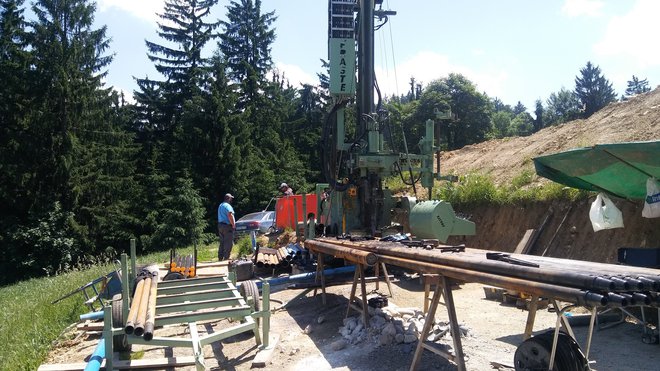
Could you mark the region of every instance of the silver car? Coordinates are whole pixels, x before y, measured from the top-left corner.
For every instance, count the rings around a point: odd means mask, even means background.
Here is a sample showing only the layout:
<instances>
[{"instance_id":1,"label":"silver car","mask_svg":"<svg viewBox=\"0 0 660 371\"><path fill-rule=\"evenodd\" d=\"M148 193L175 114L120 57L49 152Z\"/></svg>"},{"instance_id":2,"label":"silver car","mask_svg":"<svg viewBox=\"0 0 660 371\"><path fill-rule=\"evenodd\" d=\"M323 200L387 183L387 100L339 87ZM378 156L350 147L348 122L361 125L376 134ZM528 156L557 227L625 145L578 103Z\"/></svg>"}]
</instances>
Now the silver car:
<instances>
[{"instance_id":1,"label":"silver car","mask_svg":"<svg viewBox=\"0 0 660 371\"><path fill-rule=\"evenodd\" d=\"M275 227L275 211L264 211L262 212L258 212L247 214L236 221L235 228L237 237L248 233L255 230L258 233L266 233L274 231Z\"/></svg>"}]
</instances>

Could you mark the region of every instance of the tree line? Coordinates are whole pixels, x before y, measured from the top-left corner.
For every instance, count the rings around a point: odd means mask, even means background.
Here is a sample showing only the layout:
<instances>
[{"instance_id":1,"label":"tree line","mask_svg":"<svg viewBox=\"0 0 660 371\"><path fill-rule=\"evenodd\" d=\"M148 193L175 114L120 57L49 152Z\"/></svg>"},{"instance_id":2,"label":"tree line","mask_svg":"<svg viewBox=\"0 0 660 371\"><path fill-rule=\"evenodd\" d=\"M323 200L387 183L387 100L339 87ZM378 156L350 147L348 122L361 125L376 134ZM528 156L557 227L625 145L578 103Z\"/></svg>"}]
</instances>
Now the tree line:
<instances>
[{"instance_id":1,"label":"tree line","mask_svg":"<svg viewBox=\"0 0 660 371\"><path fill-rule=\"evenodd\" d=\"M327 71L319 74L319 84L294 86L272 66L271 49L276 36L276 13L262 11L260 0L234 0L226 6L226 20L210 20L211 8L218 6L218 0L166 0L158 25L158 39L145 41L145 50L160 78L137 77L132 101L102 81L114 57L105 26L94 28L95 3L88 0L36 0L30 5L34 17L26 20L24 0L0 0L0 173L0 270L0 285L35 276L54 274L77 266L115 258L125 247L129 238L137 238L140 251L167 249L200 241L215 241L216 207L227 191L235 195L238 216L264 208L284 180L300 192L311 191L314 183L321 182L321 130L330 104ZM382 105L389 113L391 143L416 143L423 134L423 122L437 110L452 109L453 117L441 122L443 146L450 150L491 138L513 135L527 135L544 127L589 114L616 98L598 68L588 63L574 92L561 91L548 99L546 106L537 104L536 120L531 117L520 103L513 108L478 91L475 84L458 73L422 86L412 81L409 95L382 99ZM648 82L634 78L639 89L648 89Z\"/></svg>"}]
</instances>

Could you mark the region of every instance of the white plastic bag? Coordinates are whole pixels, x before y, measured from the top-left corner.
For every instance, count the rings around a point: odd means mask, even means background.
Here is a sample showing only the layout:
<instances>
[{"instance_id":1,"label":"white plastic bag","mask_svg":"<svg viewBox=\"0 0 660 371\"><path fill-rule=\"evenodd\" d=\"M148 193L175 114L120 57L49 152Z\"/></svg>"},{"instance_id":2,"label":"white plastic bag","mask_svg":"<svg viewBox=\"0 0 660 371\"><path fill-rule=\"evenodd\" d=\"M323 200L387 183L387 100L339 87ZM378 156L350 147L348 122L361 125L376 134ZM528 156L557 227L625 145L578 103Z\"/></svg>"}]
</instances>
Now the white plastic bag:
<instances>
[{"instance_id":1,"label":"white plastic bag","mask_svg":"<svg viewBox=\"0 0 660 371\"><path fill-rule=\"evenodd\" d=\"M647 192L647 196L645 200L644 207L642 211L642 216L646 218L655 218L660 217L660 184L657 180L653 178L649 178L646 184Z\"/></svg>"},{"instance_id":2,"label":"white plastic bag","mask_svg":"<svg viewBox=\"0 0 660 371\"><path fill-rule=\"evenodd\" d=\"M592 203L589 215L595 233L596 232L605 229L622 228L624 227L623 222L622 213L605 194L599 193L595 201Z\"/></svg>"}]
</instances>

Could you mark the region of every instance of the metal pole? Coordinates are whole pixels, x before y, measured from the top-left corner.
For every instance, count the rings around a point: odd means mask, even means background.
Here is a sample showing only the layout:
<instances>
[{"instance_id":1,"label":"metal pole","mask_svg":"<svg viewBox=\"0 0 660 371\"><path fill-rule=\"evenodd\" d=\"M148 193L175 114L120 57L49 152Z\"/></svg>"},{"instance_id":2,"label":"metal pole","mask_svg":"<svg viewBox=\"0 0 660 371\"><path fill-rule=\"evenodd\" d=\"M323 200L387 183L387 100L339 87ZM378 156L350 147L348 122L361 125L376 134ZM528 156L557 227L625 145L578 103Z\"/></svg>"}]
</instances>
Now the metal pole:
<instances>
[{"instance_id":1,"label":"metal pole","mask_svg":"<svg viewBox=\"0 0 660 371\"><path fill-rule=\"evenodd\" d=\"M269 343L270 317L270 286L268 282L263 282L262 287L262 313L263 311L262 323L263 347L268 349Z\"/></svg>"}]
</instances>

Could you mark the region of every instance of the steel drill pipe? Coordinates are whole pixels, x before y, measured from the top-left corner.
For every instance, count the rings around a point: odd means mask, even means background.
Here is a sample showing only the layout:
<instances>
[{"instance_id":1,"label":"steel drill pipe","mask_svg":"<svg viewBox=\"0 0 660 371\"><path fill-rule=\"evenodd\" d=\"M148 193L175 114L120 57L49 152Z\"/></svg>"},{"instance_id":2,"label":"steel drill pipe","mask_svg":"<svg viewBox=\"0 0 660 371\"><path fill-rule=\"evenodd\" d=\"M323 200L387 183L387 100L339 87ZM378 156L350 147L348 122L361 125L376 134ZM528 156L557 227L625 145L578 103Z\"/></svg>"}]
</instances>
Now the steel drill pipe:
<instances>
[{"instance_id":1,"label":"steel drill pipe","mask_svg":"<svg viewBox=\"0 0 660 371\"><path fill-rule=\"evenodd\" d=\"M154 271L156 272L152 272L152 278L149 296L143 337L145 340L149 341L153 339L154 327L155 327L156 305L157 291L158 275L158 271Z\"/></svg>"},{"instance_id":2,"label":"steel drill pipe","mask_svg":"<svg viewBox=\"0 0 660 371\"><path fill-rule=\"evenodd\" d=\"M651 305L652 301L651 297L643 293L637 292L636 292L632 294L634 301L640 305L644 305L646 306Z\"/></svg>"},{"instance_id":3,"label":"steel drill pipe","mask_svg":"<svg viewBox=\"0 0 660 371\"><path fill-rule=\"evenodd\" d=\"M478 250L484 252L482 258L475 254L451 253L442 253L437 250L431 250L413 249L390 244L382 246L374 245L356 244L356 249L373 252L381 256L385 255L443 265L524 279L533 280L550 284L565 286L587 290L612 290L612 283L606 279L597 276L548 268L541 266L540 268L530 267L492 260L485 259L485 250ZM353 246L340 241L340 246ZM471 252L476 251L471 248Z\"/></svg>"},{"instance_id":4,"label":"steel drill pipe","mask_svg":"<svg viewBox=\"0 0 660 371\"><path fill-rule=\"evenodd\" d=\"M553 298L581 305L594 306L604 306L608 304L607 298L599 293L583 290L527 280L513 277L505 276L478 271L431 263L422 261L418 261L391 256L377 254L380 262L414 270L423 273L438 274L464 281L480 283L523 292L540 296Z\"/></svg>"},{"instance_id":5,"label":"steel drill pipe","mask_svg":"<svg viewBox=\"0 0 660 371\"><path fill-rule=\"evenodd\" d=\"M616 293L611 292L607 294L607 299L609 304L613 306L618 306L625 307L629 305L629 303L626 297L617 293Z\"/></svg>"},{"instance_id":6,"label":"steel drill pipe","mask_svg":"<svg viewBox=\"0 0 660 371\"><path fill-rule=\"evenodd\" d=\"M539 264L544 268L551 268L565 272L575 272L583 274L589 271L589 275L600 276L628 276L633 277L642 276L655 281L660 281L660 270L652 268L647 268L594 262L532 255L516 254L510 253L510 257L519 259ZM400 243L379 241L350 242L346 240L340 240L324 238L320 238L320 240L329 242L354 248L366 249L368 251L372 251L374 243L385 247L393 246L402 247ZM474 249L466 248L465 252L453 254L474 258L481 256L488 252L497 252L488 250ZM420 250L430 252L434 252L440 254L439 249L445 247L452 247L447 245L441 245L433 250L427 250L406 248L412 250ZM441 253L447 255L452 253Z\"/></svg>"},{"instance_id":7,"label":"steel drill pipe","mask_svg":"<svg viewBox=\"0 0 660 371\"><path fill-rule=\"evenodd\" d=\"M342 246L338 246L330 243L323 242L316 240L307 240L305 246L312 252L326 254L347 260L359 264L372 266L377 263L378 260L376 254L362 250Z\"/></svg>"},{"instance_id":8,"label":"steel drill pipe","mask_svg":"<svg viewBox=\"0 0 660 371\"><path fill-rule=\"evenodd\" d=\"M133 333L137 336L141 336L144 332L144 325L146 320L147 308L149 298L151 283L152 279L149 277L143 280L144 286L140 301L140 303L137 314L137 318L134 327Z\"/></svg>"},{"instance_id":9,"label":"steel drill pipe","mask_svg":"<svg viewBox=\"0 0 660 371\"><path fill-rule=\"evenodd\" d=\"M134 327L137 317L138 310L140 303L144 286L144 280L142 279L137 283L135 292L133 296L127 320L125 326L124 331L125 329L126 334L132 334L134 330Z\"/></svg>"}]
</instances>

